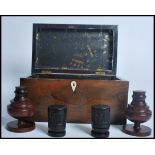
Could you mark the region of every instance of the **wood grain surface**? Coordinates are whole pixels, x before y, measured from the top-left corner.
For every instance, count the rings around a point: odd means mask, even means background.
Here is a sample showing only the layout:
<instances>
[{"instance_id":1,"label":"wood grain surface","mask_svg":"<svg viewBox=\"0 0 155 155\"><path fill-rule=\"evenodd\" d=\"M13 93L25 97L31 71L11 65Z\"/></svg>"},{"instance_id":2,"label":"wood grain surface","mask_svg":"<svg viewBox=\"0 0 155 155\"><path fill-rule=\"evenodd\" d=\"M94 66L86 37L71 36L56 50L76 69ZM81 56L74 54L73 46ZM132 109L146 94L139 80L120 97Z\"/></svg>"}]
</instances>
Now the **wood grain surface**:
<instances>
[{"instance_id":1,"label":"wood grain surface","mask_svg":"<svg viewBox=\"0 0 155 155\"><path fill-rule=\"evenodd\" d=\"M35 121L48 121L48 115L47 110L49 105L58 104L67 105L67 122L78 123L90 123L91 116L90 111L91 113L91 106L93 105L100 104L109 105L111 109L110 113L111 123L114 124L126 124L125 109L127 107L128 89L129 82L121 80L99 80L65 79L56 79L38 78L34 78L28 77L30 78L21 78L20 82L21 86L26 86L28 91L28 96L32 101L35 108L34 117ZM71 82L76 80L77 86L74 92L71 87Z\"/></svg>"}]
</instances>

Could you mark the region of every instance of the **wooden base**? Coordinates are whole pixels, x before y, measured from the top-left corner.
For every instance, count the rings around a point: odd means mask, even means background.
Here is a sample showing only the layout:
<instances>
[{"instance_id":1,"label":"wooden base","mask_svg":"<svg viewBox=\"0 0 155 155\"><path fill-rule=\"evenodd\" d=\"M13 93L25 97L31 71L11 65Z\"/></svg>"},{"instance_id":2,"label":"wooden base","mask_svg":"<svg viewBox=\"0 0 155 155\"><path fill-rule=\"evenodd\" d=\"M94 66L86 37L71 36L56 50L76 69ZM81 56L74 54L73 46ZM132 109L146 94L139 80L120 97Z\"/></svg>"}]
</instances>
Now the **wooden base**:
<instances>
[{"instance_id":1,"label":"wooden base","mask_svg":"<svg viewBox=\"0 0 155 155\"><path fill-rule=\"evenodd\" d=\"M66 131L60 132L54 132L48 131L48 135L52 137L64 137L66 135Z\"/></svg>"},{"instance_id":2,"label":"wooden base","mask_svg":"<svg viewBox=\"0 0 155 155\"><path fill-rule=\"evenodd\" d=\"M19 122L17 121L11 121L13 122L9 122L7 125L7 130L14 132L15 132L19 133L32 131L35 127L35 123L33 122L27 122L22 125L19 126Z\"/></svg>"},{"instance_id":3,"label":"wooden base","mask_svg":"<svg viewBox=\"0 0 155 155\"><path fill-rule=\"evenodd\" d=\"M141 136L139 137L149 136L151 133L151 129L149 127L142 125L140 125L140 129L138 130L136 130L132 127L134 127L134 124L126 124L128 125L124 125L122 131L127 134L135 136Z\"/></svg>"},{"instance_id":4,"label":"wooden base","mask_svg":"<svg viewBox=\"0 0 155 155\"><path fill-rule=\"evenodd\" d=\"M103 133L99 133L92 130L91 133L91 135L95 138L108 138L109 136L109 131Z\"/></svg>"}]
</instances>

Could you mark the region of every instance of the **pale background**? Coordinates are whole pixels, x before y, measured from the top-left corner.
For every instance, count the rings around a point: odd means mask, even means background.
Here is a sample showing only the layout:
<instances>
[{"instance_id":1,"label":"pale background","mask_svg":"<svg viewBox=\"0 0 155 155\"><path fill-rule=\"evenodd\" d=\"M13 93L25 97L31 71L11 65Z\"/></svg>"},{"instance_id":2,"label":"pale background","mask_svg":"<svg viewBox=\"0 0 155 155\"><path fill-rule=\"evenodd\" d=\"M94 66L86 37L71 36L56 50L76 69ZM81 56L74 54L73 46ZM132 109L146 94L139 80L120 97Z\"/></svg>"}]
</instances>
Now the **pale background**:
<instances>
[{"instance_id":1,"label":"pale background","mask_svg":"<svg viewBox=\"0 0 155 155\"><path fill-rule=\"evenodd\" d=\"M5 126L8 121L13 120L7 113L6 106L9 102L14 96L14 92L15 86L18 86L20 77L25 77L31 75L32 46L32 23L46 23L77 24L102 24L117 25L119 26L118 33L118 46L117 69L117 75L122 78L129 81L129 97L128 102L130 103L132 98L131 97L133 90L141 89L146 91L146 101L150 107L152 111L154 106L153 95L153 30L153 18L151 17L87 17L51 17L3 17L2 20L2 103L2 137L48 137L46 134L46 130L47 124L38 124L37 129L31 132L22 134L16 134L9 132L5 130ZM79 124L76 126L73 124L67 124L67 137L90 137L88 133L91 126L89 125L85 125L83 126ZM130 136L124 134L116 127L112 126L110 130L111 137L126 137L130 138ZM152 115L152 119L145 124L152 128L154 121ZM152 135L149 137L153 137L153 133Z\"/></svg>"}]
</instances>

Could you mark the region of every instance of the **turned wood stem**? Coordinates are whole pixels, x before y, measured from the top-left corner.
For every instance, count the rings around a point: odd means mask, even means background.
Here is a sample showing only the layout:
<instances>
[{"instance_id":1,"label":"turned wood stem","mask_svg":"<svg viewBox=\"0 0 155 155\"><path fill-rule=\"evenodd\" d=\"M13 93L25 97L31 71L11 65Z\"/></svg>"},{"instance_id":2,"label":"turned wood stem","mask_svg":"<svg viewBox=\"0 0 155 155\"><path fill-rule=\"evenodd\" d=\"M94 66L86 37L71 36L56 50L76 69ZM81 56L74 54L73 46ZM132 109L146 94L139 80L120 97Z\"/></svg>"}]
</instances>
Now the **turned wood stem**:
<instances>
[{"instance_id":1,"label":"turned wood stem","mask_svg":"<svg viewBox=\"0 0 155 155\"><path fill-rule=\"evenodd\" d=\"M136 122L135 121L134 127L133 127L135 131L139 131L140 129L140 123Z\"/></svg>"},{"instance_id":2,"label":"turned wood stem","mask_svg":"<svg viewBox=\"0 0 155 155\"><path fill-rule=\"evenodd\" d=\"M19 119L18 122L18 126L21 127L25 124L26 124L24 121Z\"/></svg>"}]
</instances>

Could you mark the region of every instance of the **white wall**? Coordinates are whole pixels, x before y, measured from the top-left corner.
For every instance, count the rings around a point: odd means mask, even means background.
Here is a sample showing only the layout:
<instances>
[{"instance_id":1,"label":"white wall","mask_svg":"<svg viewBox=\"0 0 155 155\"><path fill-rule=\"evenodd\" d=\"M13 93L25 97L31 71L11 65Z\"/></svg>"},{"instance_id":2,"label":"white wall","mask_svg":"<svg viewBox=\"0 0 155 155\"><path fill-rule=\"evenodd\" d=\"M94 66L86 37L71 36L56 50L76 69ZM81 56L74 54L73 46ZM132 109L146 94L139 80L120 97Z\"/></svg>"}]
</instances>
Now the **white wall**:
<instances>
[{"instance_id":1,"label":"white wall","mask_svg":"<svg viewBox=\"0 0 155 155\"><path fill-rule=\"evenodd\" d=\"M20 77L25 77L31 74L32 45L32 23L46 23L79 24L106 24L117 25L119 26L118 33L118 47L117 70L117 75L122 78L127 80L130 82L129 87L129 102L131 102L132 91L137 89L146 90L146 94L147 96L146 100L152 110L153 110L153 53L153 17L109 17L111 16L103 17L53 17L34 17L3 17L2 20L2 102L3 116L8 117L6 110L6 106L9 102L14 96L14 92L15 86L18 86ZM148 122L153 124L153 119Z\"/></svg>"}]
</instances>

